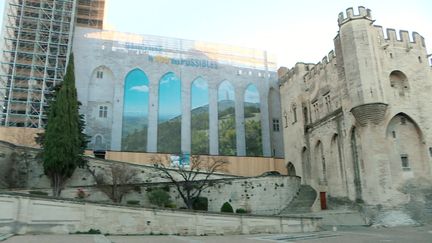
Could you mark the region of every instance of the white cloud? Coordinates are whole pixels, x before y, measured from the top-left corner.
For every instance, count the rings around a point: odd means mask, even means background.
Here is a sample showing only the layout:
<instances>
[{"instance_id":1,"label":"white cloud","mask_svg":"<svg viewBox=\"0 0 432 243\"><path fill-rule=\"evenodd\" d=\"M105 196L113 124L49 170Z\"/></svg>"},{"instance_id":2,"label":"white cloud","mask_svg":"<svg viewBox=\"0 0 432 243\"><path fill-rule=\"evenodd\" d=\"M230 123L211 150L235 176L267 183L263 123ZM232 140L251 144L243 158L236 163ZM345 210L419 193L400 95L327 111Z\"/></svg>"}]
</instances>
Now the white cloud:
<instances>
[{"instance_id":1,"label":"white cloud","mask_svg":"<svg viewBox=\"0 0 432 243\"><path fill-rule=\"evenodd\" d=\"M220 84L218 91L218 100L235 100L234 91L234 89L228 81L224 81L224 82Z\"/></svg>"},{"instance_id":2,"label":"white cloud","mask_svg":"<svg viewBox=\"0 0 432 243\"><path fill-rule=\"evenodd\" d=\"M249 87L245 92L245 101L248 102L254 103L258 103L260 102L259 97L258 89Z\"/></svg>"},{"instance_id":3,"label":"white cloud","mask_svg":"<svg viewBox=\"0 0 432 243\"><path fill-rule=\"evenodd\" d=\"M143 92L145 93L149 91L149 89L147 85L142 85L138 86L134 86L130 88L130 91L134 91Z\"/></svg>"},{"instance_id":4,"label":"white cloud","mask_svg":"<svg viewBox=\"0 0 432 243\"><path fill-rule=\"evenodd\" d=\"M200 78L198 79L197 80L193 82L193 85L198 88L203 90L207 90L208 89L208 85L207 83L204 79Z\"/></svg>"}]
</instances>

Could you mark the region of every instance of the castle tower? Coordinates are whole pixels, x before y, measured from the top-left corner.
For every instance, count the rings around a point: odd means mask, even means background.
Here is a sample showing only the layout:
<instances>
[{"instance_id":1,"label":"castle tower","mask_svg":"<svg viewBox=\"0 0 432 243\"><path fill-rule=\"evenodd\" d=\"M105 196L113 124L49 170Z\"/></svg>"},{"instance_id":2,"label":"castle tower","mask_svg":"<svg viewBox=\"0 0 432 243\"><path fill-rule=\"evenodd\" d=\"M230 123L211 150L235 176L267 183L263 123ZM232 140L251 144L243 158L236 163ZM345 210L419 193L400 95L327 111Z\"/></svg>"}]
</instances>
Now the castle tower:
<instances>
[{"instance_id":1,"label":"castle tower","mask_svg":"<svg viewBox=\"0 0 432 243\"><path fill-rule=\"evenodd\" d=\"M347 108L351 110L356 119L360 124L365 125L370 122L377 124L382 120L385 114L387 105L385 99L379 74L380 66L376 53L378 48L370 10L363 7L358 7L358 14L354 14L353 8L348 8L346 12L346 16L341 12L338 17L339 33L334 40L336 51L336 55L343 71L338 73L343 76L340 80L346 80L346 92L351 101ZM374 114L372 117L366 114Z\"/></svg>"}]
</instances>

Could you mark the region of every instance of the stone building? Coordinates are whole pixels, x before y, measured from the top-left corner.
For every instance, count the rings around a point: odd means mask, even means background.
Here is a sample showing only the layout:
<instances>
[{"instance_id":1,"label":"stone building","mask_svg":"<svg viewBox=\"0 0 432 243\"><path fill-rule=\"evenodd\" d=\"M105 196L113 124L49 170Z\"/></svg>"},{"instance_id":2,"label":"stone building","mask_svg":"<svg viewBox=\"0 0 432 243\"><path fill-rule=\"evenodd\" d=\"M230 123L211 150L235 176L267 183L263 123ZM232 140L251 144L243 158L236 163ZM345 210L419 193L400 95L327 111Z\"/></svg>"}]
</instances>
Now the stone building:
<instances>
[{"instance_id":1,"label":"stone building","mask_svg":"<svg viewBox=\"0 0 432 243\"><path fill-rule=\"evenodd\" d=\"M184 153L215 155L283 157L282 132L279 128L280 112L279 88L277 80L276 65L267 52L244 48L204 42L147 35L130 34L77 26L74 33L73 50L75 57L75 70L78 98L82 104L81 111L86 117L86 133L91 136L90 149L137 152Z\"/></svg>"},{"instance_id":2,"label":"stone building","mask_svg":"<svg viewBox=\"0 0 432 243\"><path fill-rule=\"evenodd\" d=\"M431 178L432 150L432 73L423 37L414 31L411 36L407 31L384 30L381 26L374 25L370 10L360 6L356 14L352 8L347 9L346 14L340 12L338 20L339 31L334 40L334 49L317 64L298 63L291 69L279 68L279 76L282 110L282 124L284 131L284 148L287 167L294 173L302 177L302 183L310 185L320 192L322 208L326 197L346 197L371 204L396 205L410 201L409 195L402 189L407 185L419 185Z\"/></svg>"}]
</instances>

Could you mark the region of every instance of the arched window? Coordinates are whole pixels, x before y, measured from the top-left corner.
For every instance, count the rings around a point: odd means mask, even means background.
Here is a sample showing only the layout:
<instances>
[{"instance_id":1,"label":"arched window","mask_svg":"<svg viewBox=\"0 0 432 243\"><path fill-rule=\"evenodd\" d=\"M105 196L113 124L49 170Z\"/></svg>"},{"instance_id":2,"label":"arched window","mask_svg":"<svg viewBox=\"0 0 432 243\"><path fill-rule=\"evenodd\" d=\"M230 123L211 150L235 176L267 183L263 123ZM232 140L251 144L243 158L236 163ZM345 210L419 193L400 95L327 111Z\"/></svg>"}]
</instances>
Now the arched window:
<instances>
[{"instance_id":1,"label":"arched window","mask_svg":"<svg viewBox=\"0 0 432 243\"><path fill-rule=\"evenodd\" d=\"M202 78L198 78L192 82L191 89L191 150L191 154L209 154L209 94L207 81Z\"/></svg>"},{"instance_id":2,"label":"arched window","mask_svg":"<svg viewBox=\"0 0 432 243\"><path fill-rule=\"evenodd\" d=\"M219 85L218 92L218 119L219 153L221 155L236 155L236 132L235 109L235 102L234 89L228 81L224 81Z\"/></svg>"},{"instance_id":3,"label":"arched window","mask_svg":"<svg viewBox=\"0 0 432 243\"><path fill-rule=\"evenodd\" d=\"M392 118L389 123L387 129L387 137L392 149L390 155L392 161L398 161L398 164L392 164L397 168L399 173L403 171L412 171L415 176L429 176L430 167L426 157L427 153L426 148L422 141L422 134L420 129L414 121L408 116L402 113L399 113ZM397 133L397 137L393 137L393 132ZM399 178L400 174L394 174L395 177Z\"/></svg>"},{"instance_id":4,"label":"arched window","mask_svg":"<svg viewBox=\"0 0 432 243\"><path fill-rule=\"evenodd\" d=\"M181 120L182 108L181 97L181 80L175 74L170 72L164 75L159 81L158 122L158 132L157 151L165 153L181 153Z\"/></svg>"},{"instance_id":5,"label":"arched window","mask_svg":"<svg viewBox=\"0 0 432 243\"><path fill-rule=\"evenodd\" d=\"M287 171L289 176L296 176L296 172L295 167L290 161L287 165Z\"/></svg>"},{"instance_id":6,"label":"arched window","mask_svg":"<svg viewBox=\"0 0 432 243\"><path fill-rule=\"evenodd\" d=\"M305 147L304 146L301 152L302 166L302 172L303 180L302 178L303 183L309 182L309 181L311 177L311 165L309 160L308 149Z\"/></svg>"},{"instance_id":7,"label":"arched window","mask_svg":"<svg viewBox=\"0 0 432 243\"><path fill-rule=\"evenodd\" d=\"M94 150L105 150L105 147L103 141L103 136L101 135L96 135L94 138Z\"/></svg>"},{"instance_id":8,"label":"arched window","mask_svg":"<svg viewBox=\"0 0 432 243\"><path fill-rule=\"evenodd\" d=\"M398 93L400 96L404 96L407 91L408 93L409 89L409 85L408 80L406 76L403 72L396 70L391 72L389 77L390 81L390 86L398 91Z\"/></svg>"},{"instance_id":9,"label":"arched window","mask_svg":"<svg viewBox=\"0 0 432 243\"><path fill-rule=\"evenodd\" d=\"M244 96L244 105L245 133L246 155L249 156L262 156L263 154L262 146L261 125L260 97L258 90L255 85L251 84L246 88Z\"/></svg>"},{"instance_id":10,"label":"arched window","mask_svg":"<svg viewBox=\"0 0 432 243\"><path fill-rule=\"evenodd\" d=\"M308 122L308 110L306 106L303 107L303 112L304 124L308 124L309 120Z\"/></svg>"},{"instance_id":11,"label":"arched window","mask_svg":"<svg viewBox=\"0 0 432 243\"><path fill-rule=\"evenodd\" d=\"M128 73L125 79L124 88L123 114L122 133L122 150L127 151L146 151L147 143L148 113L149 85L149 81L145 73L137 68Z\"/></svg>"},{"instance_id":12,"label":"arched window","mask_svg":"<svg viewBox=\"0 0 432 243\"><path fill-rule=\"evenodd\" d=\"M291 107L292 108L293 118L293 124L297 122L297 108L295 103L293 103Z\"/></svg>"},{"instance_id":13,"label":"arched window","mask_svg":"<svg viewBox=\"0 0 432 243\"><path fill-rule=\"evenodd\" d=\"M327 183L326 172L326 165L324 152L322 142L320 141L318 141L316 146L315 147L315 161L317 164L321 164L320 169L321 169L320 178L320 183L325 184Z\"/></svg>"}]
</instances>

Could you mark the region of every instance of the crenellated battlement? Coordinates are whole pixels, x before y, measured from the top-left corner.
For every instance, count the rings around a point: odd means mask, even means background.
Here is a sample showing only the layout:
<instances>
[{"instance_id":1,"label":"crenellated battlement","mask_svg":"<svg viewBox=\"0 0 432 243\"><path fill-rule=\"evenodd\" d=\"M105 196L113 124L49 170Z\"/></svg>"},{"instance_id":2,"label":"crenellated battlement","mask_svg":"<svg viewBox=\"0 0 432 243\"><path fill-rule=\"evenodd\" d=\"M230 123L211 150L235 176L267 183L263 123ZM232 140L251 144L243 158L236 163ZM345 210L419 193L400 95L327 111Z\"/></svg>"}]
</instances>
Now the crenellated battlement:
<instances>
[{"instance_id":1,"label":"crenellated battlement","mask_svg":"<svg viewBox=\"0 0 432 243\"><path fill-rule=\"evenodd\" d=\"M323 57L321 61L309 68L309 70L305 75L305 80L311 79L312 78L316 75L320 73L320 71L326 68L328 64L332 63L333 59L334 61L336 56L333 50L331 50L328 54L327 56Z\"/></svg>"},{"instance_id":2,"label":"crenellated battlement","mask_svg":"<svg viewBox=\"0 0 432 243\"><path fill-rule=\"evenodd\" d=\"M424 37L419 34L416 32L412 32L411 35L411 39L409 31L403 30L399 30L399 32L392 28L387 28L384 33L384 31L383 27L378 25L374 25L378 32L378 34L382 42L384 48L386 47L385 44L391 44L389 43L396 44L416 44L425 47L425 42Z\"/></svg>"},{"instance_id":3,"label":"crenellated battlement","mask_svg":"<svg viewBox=\"0 0 432 243\"><path fill-rule=\"evenodd\" d=\"M282 74L279 79L279 84L282 85L286 82L287 82L295 76L297 75L301 75L303 76L303 80L306 81L310 79L321 72L319 71L324 69L335 60L336 56L334 51L332 49L328 54L328 55L323 57L321 61L315 64L307 63L296 63L294 67L290 69L288 69L285 67L281 67L280 70L280 74Z\"/></svg>"},{"instance_id":4,"label":"crenellated battlement","mask_svg":"<svg viewBox=\"0 0 432 243\"><path fill-rule=\"evenodd\" d=\"M352 7L347 9L345 14L342 12L339 13L338 18L338 22L339 26L340 26L349 21L356 19L367 19L372 20L371 11L370 9L366 9L365 7L361 6L359 6L358 9L358 14L356 14L355 15L354 10Z\"/></svg>"},{"instance_id":5,"label":"crenellated battlement","mask_svg":"<svg viewBox=\"0 0 432 243\"><path fill-rule=\"evenodd\" d=\"M279 85L282 85L287 82L295 76L298 75L303 75L310 69L308 68L314 64L312 64L297 62L294 67L290 69L283 67L279 68L283 73L284 74L279 77Z\"/></svg>"}]
</instances>

